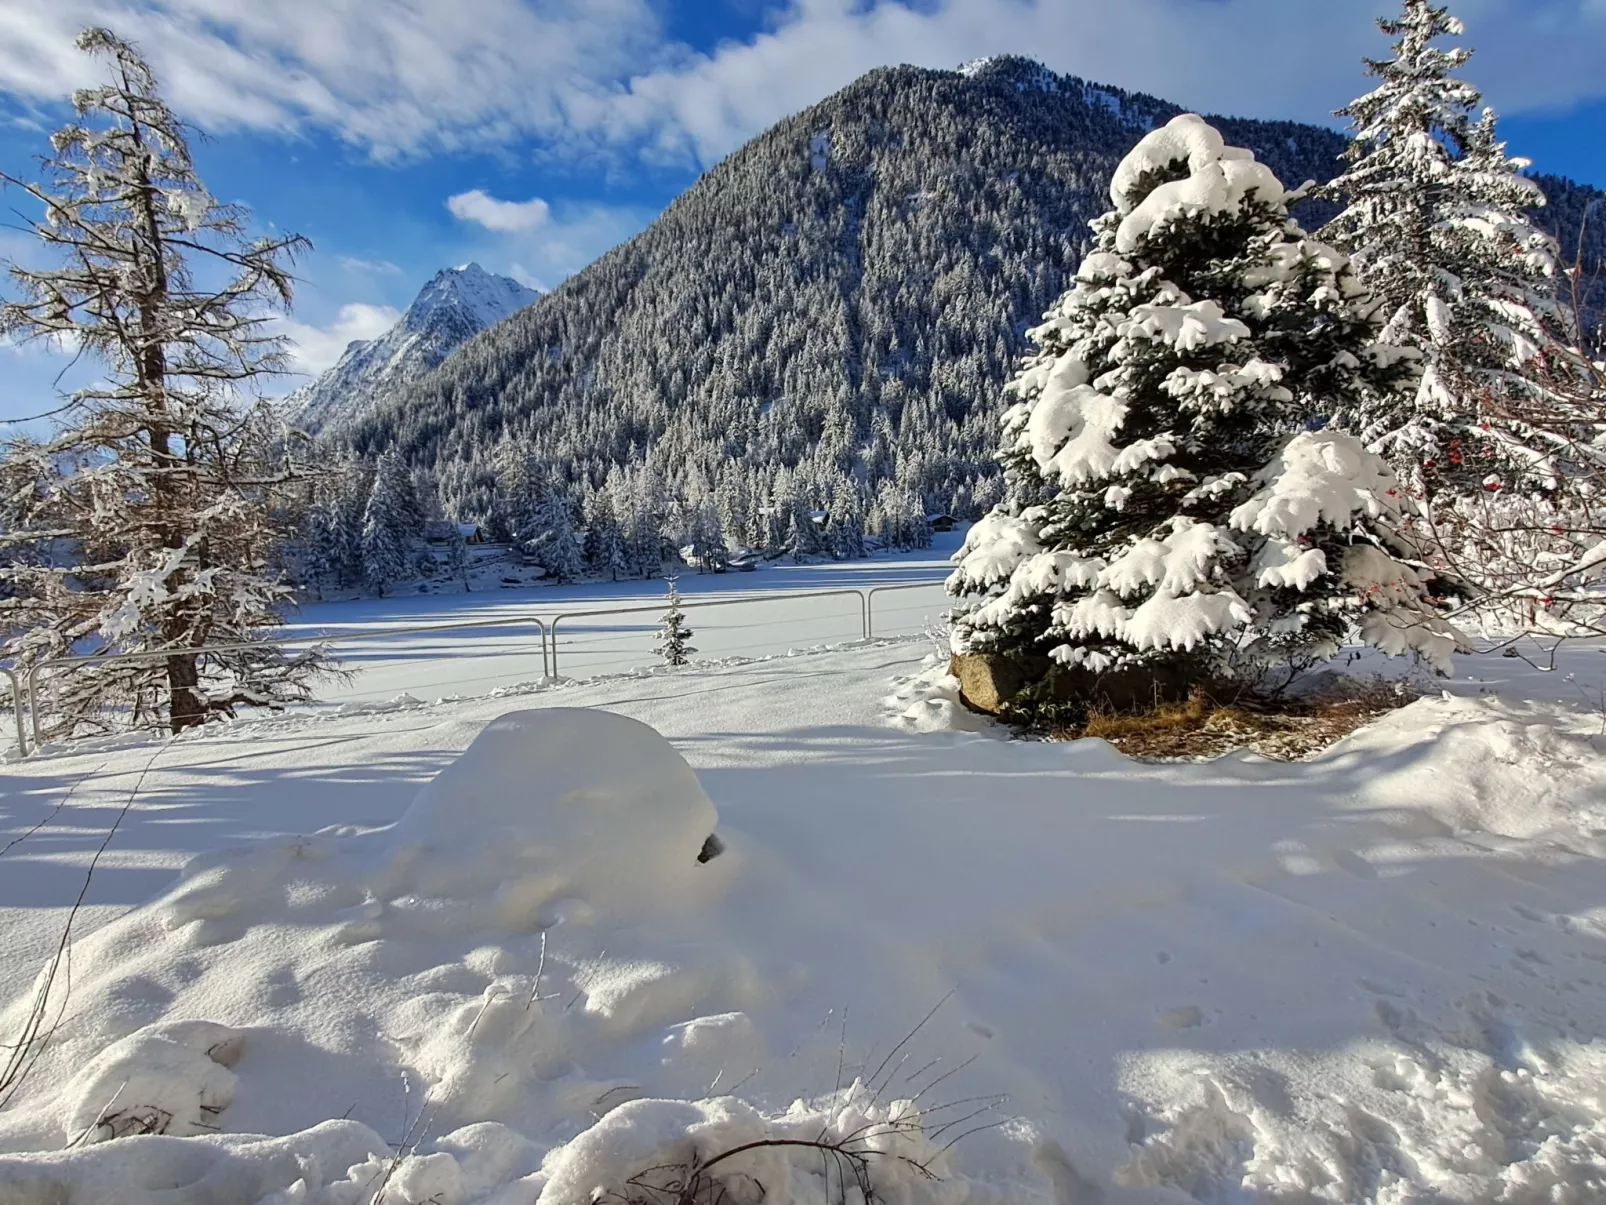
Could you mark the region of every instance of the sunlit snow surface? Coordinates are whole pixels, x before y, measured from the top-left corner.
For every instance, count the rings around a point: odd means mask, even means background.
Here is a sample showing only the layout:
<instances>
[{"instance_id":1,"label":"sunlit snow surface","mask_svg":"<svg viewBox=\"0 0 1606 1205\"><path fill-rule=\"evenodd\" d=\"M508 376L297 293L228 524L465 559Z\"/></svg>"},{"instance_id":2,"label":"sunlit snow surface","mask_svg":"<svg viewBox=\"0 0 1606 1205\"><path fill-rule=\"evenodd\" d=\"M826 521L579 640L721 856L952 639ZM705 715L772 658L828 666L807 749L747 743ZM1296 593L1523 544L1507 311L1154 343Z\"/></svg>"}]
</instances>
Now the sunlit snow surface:
<instances>
[{"instance_id":1,"label":"sunlit snow surface","mask_svg":"<svg viewBox=\"0 0 1606 1205\"><path fill-rule=\"evenodd\" d=\"M886 1160L888 1200L1588 1203L1606 1199L1606 774L1601 649L1579 645L1545 673L1516 658L1457 658L1457 678L1306 765L1233 756L1209 764L1136 765L1099 742L1015 743L959 706L923 640L442 702L419 701L266 720L176 742L108 744L9 765L0 786L0 844L47 820L0 860L6 1034L116 809L136 800L95 876L58 1039L0 1126L1 1158L0 1202L368 1202L387 1173L386 1202L580 1202L652 1159L686 1159L758 1137L888 1126L899 1098L933 1109L927 1129L1004 1098L937 1140L890 1130L938 1179ZM834 1199L814 1160L766 1150L744 1172L798 1202ZM136 1100L162 1108L174 1137L103 1139ZM1005 1122L936 1153L960 1131ZM699 863L710 829L724 850Z\"/></svg>"}]
</instances>

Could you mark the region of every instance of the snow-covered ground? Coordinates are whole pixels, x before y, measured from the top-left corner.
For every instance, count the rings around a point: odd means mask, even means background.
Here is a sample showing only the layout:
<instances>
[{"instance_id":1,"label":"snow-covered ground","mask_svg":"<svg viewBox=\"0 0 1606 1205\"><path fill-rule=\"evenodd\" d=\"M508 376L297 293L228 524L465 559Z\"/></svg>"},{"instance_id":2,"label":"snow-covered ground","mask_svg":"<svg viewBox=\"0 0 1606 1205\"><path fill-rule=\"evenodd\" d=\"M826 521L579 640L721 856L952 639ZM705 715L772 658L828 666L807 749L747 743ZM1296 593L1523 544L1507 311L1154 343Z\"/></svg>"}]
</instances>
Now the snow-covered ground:
<instances>
[{"instance_id":1,"label":"snow-covered ground","mask_svg":"<svg viewBox=\"0 0 1606 1205\"><path fill-rule=\"evenodd\" d=\"M313 711L168 742L112 742L7 765L0 796L1 870L0 1042L19 1029L26 994L111 823L133 801L93 875L71 965L72 993L50 1052L0 1121L0 1151L72 1151L0 1158L0 1202L329 1203L396 1202L588 1202L632 1171L757 1138L868 1133L889 1150L870 1164L888 1201L1488 1203L1586 1205L1606 1198L1606 651L1577 645L1547 674L1516 658L1458 659L1458 678L1309 763L1132 764L1100 742L1008 743L996 732L921 731L946 714L942 697L911 681L930 647L917 638L717 667L622 675L454 701ZM768 1148L725 1164L731 1200L835 1200L839 1174L815 1152ZM220 1137L95 1139L142 1123L141 1107L162 1108L168 1131ZM902 1097L921 1111L929 1143L890 1102ZM697 862L710 829L725 850Z\"/></svg>"},{"instance_id":2,"label":"snow-covered ground","mask_svg":"<svg viewBox=\"0 0 1606 1205\"><path fill-rule=\"evenodd\" d=\"M581 613L556 625L557 669L566 678L588 677L656 663L652 650L666 598L663 580L556 586L538 585L446 594L407 594L392 598L305 604L288 626L291 635L363 635L364 639L331 645L345 666L360 671L350 683L328 683L319 691L324 700L339 702L388 700L404 692L430 699L455 694L477 694L542 678L541 639L533 618L548 622L566 613ZM953 605L940 585L964 536L961 532L936 535L932 549L850 562L766 563L753 573L683 573L678 581L700 659L751 657L848 642L862 637L861 599L851 591L884 588L872 599L873 632L882 636L918 634ZM429 625L470 625L451 631L373 639L374 632ZM741 601L774 593L800 596L776 601ZM584 615L622 608L645 608L623 615ZM735 602L713 608L697 605L717 599Z\"/></svg>"}]
</instances>

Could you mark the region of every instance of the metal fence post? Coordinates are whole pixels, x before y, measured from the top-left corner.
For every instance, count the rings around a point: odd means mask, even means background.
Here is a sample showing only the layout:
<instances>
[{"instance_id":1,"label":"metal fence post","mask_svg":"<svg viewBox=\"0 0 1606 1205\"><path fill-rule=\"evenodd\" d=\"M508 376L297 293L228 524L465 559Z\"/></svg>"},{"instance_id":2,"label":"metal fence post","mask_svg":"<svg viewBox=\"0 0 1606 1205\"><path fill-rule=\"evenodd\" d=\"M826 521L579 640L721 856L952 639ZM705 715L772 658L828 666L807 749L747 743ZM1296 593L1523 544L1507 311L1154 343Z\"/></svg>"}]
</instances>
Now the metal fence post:
<instances>
[{"instance_id":1,"label":"metal fence post","mask_svg":"<svg viewBox=\"0 0 1606 1205\"><path fill-rule=\"evenodd\" d=\"M21 684L15 672L8 667L0 667L0 674L3 674L9 683L19 756L26 757L28 753L28 744L25 731L23 694Z\"/></svg>"},{"instance_id":2,"label":"metal fence post","mask_svg":"<svg viewBox=\"0 0 1606 1205\"><path fill-rule=\"evenodd\" d=\"M866 602L866 621L865 626L866 638L871 637L871 632L873 613L873 600L877 594L902 590L915 589L923 589L944 585L947 579L937 579L932 581L894 584L873 587L868 590Z\"/></svg>"},{"instance_id":3,"label":"metal fence post","mask_svg":"<svg viewBox=\"0 0 1606 1205\"><path fill-rule=\"evenodd\" d=\"M40 714L37 696L37 676L46 663L40 662L30 667L27 673L27 701L32 740L32 752L37 752L41 745L40 732Z\"/></svg>"}]
</instances>

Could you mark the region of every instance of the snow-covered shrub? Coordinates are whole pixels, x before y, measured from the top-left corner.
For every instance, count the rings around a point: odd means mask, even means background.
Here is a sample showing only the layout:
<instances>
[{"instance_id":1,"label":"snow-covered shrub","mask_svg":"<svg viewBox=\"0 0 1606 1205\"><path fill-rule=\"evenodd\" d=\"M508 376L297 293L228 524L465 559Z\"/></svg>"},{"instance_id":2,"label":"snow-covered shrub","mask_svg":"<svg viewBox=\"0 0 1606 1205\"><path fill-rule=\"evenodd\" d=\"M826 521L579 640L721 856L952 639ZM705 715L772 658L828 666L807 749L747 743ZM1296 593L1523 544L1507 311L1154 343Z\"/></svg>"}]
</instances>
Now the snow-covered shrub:
<instances>
[{"instance_id":1,"label":"snow-covered shrub","mask_svg":"<svg viewBox=\"0 0 1606 1205\"><path fill-rule=\"evenodd\" d=\"M699 1101L641 1100L625 1103L549 1156L542 1168L547 1177L539 1199L545 1205L593 1205L604 1200L624 1205L715 1205L720 1202L790 1201L802 1205L826 1205L839 1200L935 1201L963 1199L965 1184L944 1185L950 1169L947 1149L927 1135L927 1120L913 1100L880 1101L871 1089L858 1082L815 1105L799 1100L785 1113L770 1117L739 1098L723 1097Z\"/></svg>"},{"instance_id":2,"label":"snow-covered shrub","mask_svg":"<svg viewBox=\"0 0 1606 1205\"><path fill-rule=\"evenodd\" d=\"M1018 400L1006 411L1001 455L1009 480L1008 497L972 529L948 583L952 593L976 599L955 623L956 648L1028 656L1095 673L1145 668L1196 681L1267 661L1321 657L1353 628L1393 652L1417 650L1443 664L1456 638L1423 602L1424 585L1389 534L1398 493L1387 465L1348 434L1308 428L1311 418L1360 407L1380 391L1398 387L1405 369L1397 353L1376 343L1375 307L1340 253L1305 234L1288 214L1289 195L1270 171L1195 115L1182 115L1146 136L1118 168L1110 189L1115 208L1093 224L1097 242L1069 290L1031 334L1039 348L1009 387Z\"/></svg>"}]
</instances>

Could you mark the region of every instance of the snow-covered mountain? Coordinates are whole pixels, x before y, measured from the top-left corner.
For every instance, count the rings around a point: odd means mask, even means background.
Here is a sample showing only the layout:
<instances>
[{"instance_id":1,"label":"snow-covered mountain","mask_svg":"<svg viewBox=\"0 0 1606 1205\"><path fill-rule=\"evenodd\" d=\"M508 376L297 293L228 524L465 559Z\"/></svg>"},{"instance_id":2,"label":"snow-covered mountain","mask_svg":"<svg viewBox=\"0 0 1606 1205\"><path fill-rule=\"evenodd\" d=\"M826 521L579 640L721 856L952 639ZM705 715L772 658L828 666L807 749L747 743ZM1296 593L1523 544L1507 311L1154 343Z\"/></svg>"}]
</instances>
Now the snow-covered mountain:
<instances>
[{"instance_id":1,"label":"snow-covered mountain","mask_svg":"<svg viewBox=\"0 0 1606 1205\"><path fill-rule=\"evenodd\" d=\"M448 353L472 336L492 326L536 300L541 295L510 278L491 274L473 262L440 271L422 290L395 326L375 340L351 342L337 363L318 378L291 395L289 403L292 422L311 432L352 421L366 413L378 398L417 379L441 363Z\"/></svg>"}]
</instances>

